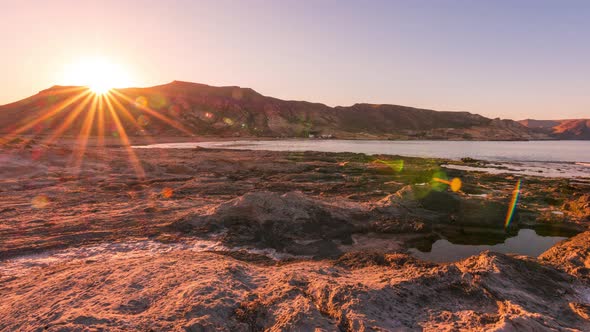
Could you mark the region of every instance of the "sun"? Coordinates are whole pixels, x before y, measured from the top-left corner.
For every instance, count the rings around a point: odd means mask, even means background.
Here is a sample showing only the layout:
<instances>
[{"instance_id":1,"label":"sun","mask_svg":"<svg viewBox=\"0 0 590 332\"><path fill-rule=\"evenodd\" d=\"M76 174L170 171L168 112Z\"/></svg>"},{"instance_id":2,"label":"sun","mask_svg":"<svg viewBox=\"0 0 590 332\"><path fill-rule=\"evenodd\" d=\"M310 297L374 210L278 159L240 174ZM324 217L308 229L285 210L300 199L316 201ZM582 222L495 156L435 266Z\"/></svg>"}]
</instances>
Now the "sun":
<instances>
[{"instance_id":1,"label":"sun","mask_svg":"<svg viewBox=\"0 0 590 332\"><path fill-rule=\"evenodd\" d=\"M130 78L124 67L105 58L98 57L81 59L68 65L65 70L63 80L66 85L76 85L87 86L93 93L101 95L106 93L115 88L129 87L131 84Z\"/></svg>"}]
</instances>

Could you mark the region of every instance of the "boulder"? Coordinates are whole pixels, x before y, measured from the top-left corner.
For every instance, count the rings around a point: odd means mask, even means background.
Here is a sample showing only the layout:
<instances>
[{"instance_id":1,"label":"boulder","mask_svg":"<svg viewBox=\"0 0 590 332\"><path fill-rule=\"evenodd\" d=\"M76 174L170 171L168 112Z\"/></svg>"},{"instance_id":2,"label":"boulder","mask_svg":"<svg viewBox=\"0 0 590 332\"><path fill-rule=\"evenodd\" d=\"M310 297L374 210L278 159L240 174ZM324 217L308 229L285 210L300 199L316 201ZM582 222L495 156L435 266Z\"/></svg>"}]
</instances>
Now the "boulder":
<instances>
[{"instance_id":1,"label":"boulder","mask_svg":"<svg viewBox=\"0 0 590 332\"><path fill-rule=\"evenodd\" d=\"M350 235L356 230L356 226L350 221L354 219L351 210L331 205L323 201L311 198L300 192L290 192L283 194L265 191L249 193L221 204L214 208L204 215L197 215L182 220L175 228L180 229L209 229L213 231L220 231L224 233L221 240L228 245L255 245L282 250L293 251L298 254L303 252L313 255L322 253L321 248L334 247L321 240L337 240L347 243L351 242ZM309 247L314 245L318 246L317 250Z\"/></svg>"}]
</instances>

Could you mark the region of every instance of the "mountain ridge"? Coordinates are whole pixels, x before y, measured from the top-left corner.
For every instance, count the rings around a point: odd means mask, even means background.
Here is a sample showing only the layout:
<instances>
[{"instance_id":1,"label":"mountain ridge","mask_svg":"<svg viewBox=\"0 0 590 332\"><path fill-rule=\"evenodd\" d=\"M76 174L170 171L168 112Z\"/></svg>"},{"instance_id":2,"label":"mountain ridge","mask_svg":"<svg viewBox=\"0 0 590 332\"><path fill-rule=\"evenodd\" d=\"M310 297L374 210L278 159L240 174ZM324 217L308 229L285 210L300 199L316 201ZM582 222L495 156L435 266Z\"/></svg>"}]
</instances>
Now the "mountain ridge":
<instances>
[{"instance_id":1,"label":"mountain ridge","mask_svg":"<svg viewBox=\"0 0 590 332\"><path fill-rule=\"evenodd\" d=\"M108 103L104 100L78 96L88 92L87 87L63 86L54 86L28 98L0 107L0 133L48 134L67 123L69 127L61 129L64 135L75 135L80 133L85 123L90 135L99 135L107 129L112 129L118 122L129 136L205 136L228 137L314 137L353 139L431 139L454 140L521 140L550 139L554 136L547 131L529 127L516 121L496 118L492 119L476 114L463 111L442 111L389 104L356 103L350 106L330 106L315 102L292 100L285 100L263 95L251 88L235 86L224 86L220 87L183 81L174 81L165 84L142 88L134 87L111 90L109 96L114 112L107 111ZM102 111L91 111L101 106ZM95 118L88 121L89 113ZM79 97L73 103L67 101Z\"/></svg>"},{"instance_id":2,"label":"mountain ridge","mask_svg":"<svg viewBox=\"0 0 590 332\"><path fill-rule=\"evenodd\" d=\"M569 140L590 140L590 119L571 119L549 120L544 120L526 119L518 121L518 122L539 133L546 134L556 139Z\"/></svg>"}]
</instances>

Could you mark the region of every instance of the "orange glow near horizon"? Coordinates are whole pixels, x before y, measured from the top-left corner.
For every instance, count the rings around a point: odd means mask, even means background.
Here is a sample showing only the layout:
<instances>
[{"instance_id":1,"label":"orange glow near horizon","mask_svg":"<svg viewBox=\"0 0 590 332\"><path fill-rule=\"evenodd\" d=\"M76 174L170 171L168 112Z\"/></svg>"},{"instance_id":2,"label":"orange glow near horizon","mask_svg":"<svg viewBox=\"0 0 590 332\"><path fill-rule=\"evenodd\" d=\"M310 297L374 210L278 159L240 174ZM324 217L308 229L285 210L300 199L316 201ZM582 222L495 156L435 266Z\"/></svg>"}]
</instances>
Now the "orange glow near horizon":
<instances>
[{"instance_id":1,"label":"orange glow near horizon","mask_svg":"<svg viewBox=\"0 0 590 332\"><path fill-rule=\"evenodd\" d=\"M35 119L31 119L10 131L4 136L0 136L0 145L9 142L20 135L31 131L38 125L57 116L62 117L59 125L45 132L38 131L34 133L34 137L43 137L41 145L46 146L65 136L75 126L81 126L75 138L74 149L69 164L77 173L81 173L90 137L95 136L99 148L105 146L105 139L107 135L117 138L121 142L130 163L138 178L145 178L145 172L138 157L132 147L127 130L133 130L139 132L144 132L144 127L149 125L150 121L145 119L150 116L178 130L190 135L194 134L178 121L149 106L146 97L137 97L128 95L122 91L108 89L101 93L97 90L89 88L78 88L74 89L67 89L71 94L61 101L44 110ZM108 121L113 123L109 133L106 125ZM145 99L146 103L136 103L135 100L141 98ZM153 142L150 136L144 136L147 141ZM44 153L40 150L39 155ZM63 93L58 91L57 95Z\"/></svg>"},{"instance_id":2,"label":"orange glow near horizon","mask_svg":"<svg viewBox=\"0 0 590 332\"><path fill-rule=\"evenodd\" d=\"M94 93L98 95L104 94L115 88L121 88L128 87L132 85L131 77L124 67L105 58L99 57L81 59L66 66L62 75L62 80L65 85L77 85L86 86Z\"/></svg>"}]
</instances>

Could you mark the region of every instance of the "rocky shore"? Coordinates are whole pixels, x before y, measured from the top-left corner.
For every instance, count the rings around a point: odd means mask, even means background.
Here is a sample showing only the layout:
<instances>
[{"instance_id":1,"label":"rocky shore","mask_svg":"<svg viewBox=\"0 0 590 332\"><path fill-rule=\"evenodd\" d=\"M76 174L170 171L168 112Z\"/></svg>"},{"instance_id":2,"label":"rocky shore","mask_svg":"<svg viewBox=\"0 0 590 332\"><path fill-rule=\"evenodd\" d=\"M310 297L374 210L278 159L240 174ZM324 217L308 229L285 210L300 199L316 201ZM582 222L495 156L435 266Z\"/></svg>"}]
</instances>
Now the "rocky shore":
<instances>
[{"instance_id":1,"label":"rocky shore","mask_svg":"<svg viewBox=\"0 0 590 332\"><path fill-rule=\"evenodd\" d=\"M472 165L478 161L453 162L446 160L340 153L247 151L200 149L136 149L90 143L83 155L80 147L60 142L49 146L20 138L1 147L0 154L0 312L0 330L82 331L87 330L197 331L322 330L328 331L457 330L590 330L590 185L589 181L463 171L440 166L448 163ZM468 244L500 243L523 228L534 228L539 234L579 234L553 247L537 258L486 252L459 261L440 264L418 260L410 255L407 248L428 248L440 238ZM517 208L508 227L504 226L514 187L520 179L521 189ZM451 183L459 178L459 188Z\"/></svg>"}]
</instances>

